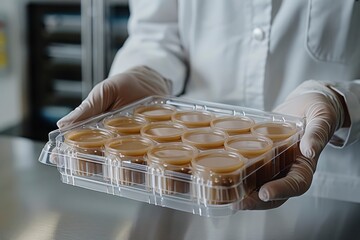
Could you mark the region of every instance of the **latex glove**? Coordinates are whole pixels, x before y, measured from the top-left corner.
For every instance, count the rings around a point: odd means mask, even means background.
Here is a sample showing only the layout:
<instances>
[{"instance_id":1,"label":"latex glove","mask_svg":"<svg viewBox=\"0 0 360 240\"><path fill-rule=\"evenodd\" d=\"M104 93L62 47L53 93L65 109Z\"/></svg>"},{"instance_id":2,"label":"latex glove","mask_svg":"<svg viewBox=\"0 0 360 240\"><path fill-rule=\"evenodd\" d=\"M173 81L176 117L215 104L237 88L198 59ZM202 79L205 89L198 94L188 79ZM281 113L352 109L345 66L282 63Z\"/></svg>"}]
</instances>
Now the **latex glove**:
<instances>
[{"instance_id":1,"label":"latex glove","mask_svg":"<svg viewBox=\"0 0 360 240\"><path fill-rule=\"evenodd\" d=\"M306 126L304 134L300 142L300 153L296 160L285 177L266 183L260 188L259 193L255 192L244 201L244 209L265 209L277 207L283 204L288 198L301 195L307 191L311 184L319 156L322 151L333 135L335 131L343 125L345 116L343 103L340 96L325 83L318 81L310 80L305 82L298 87L286 98L285 102L277 107L274 112L306 118Z\"/></svg>"},{"instance_id":2,"label":"latex glove","mask_svg":"<svg viewBox=\"0 0 360 240\"><path fill-rule=\"evenodd\" d=\"M57 122L58 127L62 128L75 122L81 121L108 111L115 110L139 99L153 95L170 95L172 85L170 80L166 79L152 69L144 66L140 66L131 69L123 73L111 77L101 82L95 86L84 101L74 110Z\"/></svg>"}]
</instances>

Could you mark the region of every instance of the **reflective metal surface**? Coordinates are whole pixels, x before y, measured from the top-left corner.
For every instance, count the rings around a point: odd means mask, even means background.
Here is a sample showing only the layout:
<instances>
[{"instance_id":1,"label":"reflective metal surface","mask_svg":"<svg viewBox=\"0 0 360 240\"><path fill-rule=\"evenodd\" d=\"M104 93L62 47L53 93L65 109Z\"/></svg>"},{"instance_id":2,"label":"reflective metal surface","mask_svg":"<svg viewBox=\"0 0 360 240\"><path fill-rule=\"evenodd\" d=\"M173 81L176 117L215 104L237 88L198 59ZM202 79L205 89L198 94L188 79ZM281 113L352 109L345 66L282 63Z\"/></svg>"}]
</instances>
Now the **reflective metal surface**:
<instances>
[{"instance_id":1,"label":"reflective metal surface","mask_svg":"<svg viewBox=\"0 0 360 240\"><path fill-rule=\"evenodd\" d=\"M0 240L14 239L18 240L27 239L43 240L48 239L197 239L360 239L359 223L360 219L360 204L304 196L292 199L279 208L266 211L242 211L231 217L212 219L134 201L63 184L60 181L60 175L55 168L36 162L44 143L36 143L26 139L5 137L0 137Z\"/></svg>"}]
</instances>

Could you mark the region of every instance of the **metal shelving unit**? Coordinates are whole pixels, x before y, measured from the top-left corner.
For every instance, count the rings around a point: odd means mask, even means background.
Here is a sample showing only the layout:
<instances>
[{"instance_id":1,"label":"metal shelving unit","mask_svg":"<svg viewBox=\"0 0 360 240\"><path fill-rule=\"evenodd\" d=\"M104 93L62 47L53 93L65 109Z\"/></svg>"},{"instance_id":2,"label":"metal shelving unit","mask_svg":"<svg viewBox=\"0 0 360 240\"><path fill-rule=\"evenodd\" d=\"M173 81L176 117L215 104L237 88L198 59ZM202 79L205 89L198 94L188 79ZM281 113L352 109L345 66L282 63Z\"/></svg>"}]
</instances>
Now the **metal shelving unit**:
<instances>
[{"instance_id":1,"label":"metal shelving unit","mask_svg":"<svg viewBox=\"0 0 360 240\"><path fill-rule=\"evenodd\" d=\"M5 132L40 140L46 140L48 132L56 128L57 121L81 103L82 99L86 97L94 85L104 79L108 74L111 64L116 52L122 45L127 37L127 24L129 13L127 1L93 0L52 1L28 1L26 5L26 21L28 52L28 101L29 117L19 126L15 126Z\"/></svg>"}]
</instances>

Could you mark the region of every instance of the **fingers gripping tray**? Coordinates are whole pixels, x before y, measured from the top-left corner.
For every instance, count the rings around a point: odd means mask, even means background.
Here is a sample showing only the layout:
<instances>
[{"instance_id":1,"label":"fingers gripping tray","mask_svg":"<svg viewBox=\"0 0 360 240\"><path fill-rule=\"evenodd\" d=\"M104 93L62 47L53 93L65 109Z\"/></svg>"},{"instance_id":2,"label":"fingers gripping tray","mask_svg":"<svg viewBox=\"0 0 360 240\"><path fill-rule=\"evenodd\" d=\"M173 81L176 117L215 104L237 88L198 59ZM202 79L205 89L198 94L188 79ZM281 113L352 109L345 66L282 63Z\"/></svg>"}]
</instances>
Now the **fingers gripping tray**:
<instances>
[{"instance_id":1,"label":"fingers gripping tray","mask_svg":"<svg viewBox=\"0 0 360 240\"><path fill-rule=\"evenodd\" d=\"M210 217L231 215L242 209L247 196L269 181L285 174L289 169L299 153L299 142L305 128L303 119L241 107L179 98L151 96L115 111L107 113L62 129L49 132L49 140L42 150L39 161L45 164L56 166L60 173L62 182L68 184L170 208Z\"/></svg>"}]
</instances>

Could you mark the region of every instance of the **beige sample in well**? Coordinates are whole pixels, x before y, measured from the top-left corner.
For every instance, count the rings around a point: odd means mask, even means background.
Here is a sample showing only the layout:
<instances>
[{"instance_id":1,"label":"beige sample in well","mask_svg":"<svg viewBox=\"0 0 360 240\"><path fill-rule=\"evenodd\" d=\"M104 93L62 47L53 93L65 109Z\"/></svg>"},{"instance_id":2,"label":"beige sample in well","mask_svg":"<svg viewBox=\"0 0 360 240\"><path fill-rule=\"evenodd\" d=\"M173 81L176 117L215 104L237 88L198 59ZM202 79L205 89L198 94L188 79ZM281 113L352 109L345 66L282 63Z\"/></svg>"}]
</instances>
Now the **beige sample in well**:
<instances>
[{"instance_id":1,"label":"beige sample in well","mask_svg":"<svg viewBox=\"0 0 360 240\"><path fill-rule=\"evenodd\" d=\"M172 121L182 124L189 128L194 128L209 127L211 122L214 117L214 114L204 111L198 111L194 110L192 111L188 110L190 111L179 111L175 112L172 116Z\"/></svg>"},{"instance_id":2,"label":"beige sample in well","mask_svg":"<svg viewBox=\"0 0 360 240\"><path fill-rule=\"evenodd\" d=\"M246 158L247 158L246 169L246 177L244 181L245 188L248 193L252 191L257 187L259 187L266 182L270 180L273 175L272 170L272 163L273 153L272 148L273 144L272 140L266 137L249 134L244 134L228 138L225 142L225 149L229 151L233 151L237 152Z\"/></svg>"},{"instance_id":3,"label":"beige sample in well","mask_svg":"<svg viewBox=\"0 0 360 240\"><path fill-rule=\"evenodd\" d=\"M297 132L296 125L286 122L262 122L264 123L259 123L253 126L251 130L253 134L264 136L269 138L273 141L274 145L276 158L275 157L273 168L274 175L278 174L281 171L289 167L295 161L296 153L298 148L298 144L291 137Z\"/></svg>"},{"instance_id":4,"label":"beige sample in well","mask_svg":"<svg viewBox=\"0 0 360 240\"><path fill-rule=\"evenodd\" d=\"M224 132L219 130L205 129L194 129L196 130L191 130L185 131L183 135L182 136L182 140L183 142L193 146L201 150L218 149L223 149L225 140L227 136L228 135Z\"/></svg>"},{"instance_id":5,"label":"beige sample in well","mask_svg":"<svg viewBox=\"0 0 360 240\"><path fill-rule=\"evenodd\" d=\"M161 176L158 176L153 185L158 192L163 192L167 194L182 193L187 193L190 191L191 175L190 177L191 171L190 165L192 160L197 154L197 149L189 145L181 143L168 143L155 146L148 153L148 157L149 165L156 169L161 169Z\"/></svg>"},{"instance_id":6,"label":"beige sample in well","mask_svg":"<svg viewBox=\"0 0 360 240\"><path fill-rule=\"evenodd\" d=\"M183 125L175 123L169 122L154 122L144 126L141 130L141 135L149 138L160 143L171 142L179 142L181 141L181 137L186 128Z\"/></svg>"},{"instance_id":7,"label":"beige sample in well","mask_svg":"<svg viewBox=\"0 0 360 240\"><path fill-rule=\"evenodd\" d=\"M228 134L231 135L243 134L250 133L250 131L251 127L256 123L250 118L242 116L225 116L223 117L218 117L212 120L211 123L211 127L224 131Z\"/></svg>"},{"instance_id":8,"label":"beige sample in well","mask_svg":"<svg viewBox=\"0 0 360 240\"><path fill-rule=\"evenodd\" d=\"M234 152L230 152L223 150L212 150L199 153L198 156L192 161L193 173L196 187L195 194L203 201L210 204L224 204L240 200L246 195L243 189L242 179L244 172L245 159L240 155Z\"/></svg>"},{"instance_id":9,"label":"beige sample in well","mask_svg":"<svg viewBox=\"0 0 360 240\"><path fill-rule=\"evenodd\" d=\"M132 116L111 116L113 117L106 118L103 120L103 124L105 128L116 133L120 135L129 135L140 134L140 129L149 122L145 119L140 117Z\"/></svg>"},{"instance_id":10,"label":"beige sample in well","mask_svg":"<svg viewBox=\"0 0 360 240\"><path fill-rule=\"evenodd\" d=\"M108 131L100 129L94 128L82 128L69 131L64 136L64 142L77 152L85 154L95 155L100 156L104 156L104 146L105 142L116 135ZM102 168L102 164L93 160L87 159L84 157L71 157L72 165L75 174L85 176L90 176L96 174L101 174L103 169Z\"/></svg>"},{"instance_id":11,"label":"beige sample in well","mask_svg":"<svg viewBox=\"0 0 360 240\"><path fill-rule=\"evenodd\" d=\"M113 166L113 179L114 179L121 184L127 185L138 184L145 184L145 169L138 166L141 165L146 165L145 157L147 153L155 143L151 140L140 136L123 136L110 140L105 146L105 152L107 157L118 162L117 166Z\"/></svg>"},{"instance_id":12,"label":"beige sample in well","mask_svg":"<svg viewBox=\"0 0 360 240\"><path fill-rule=\"evenodd\" d=\"M134 114L135 116L139 116L144 118L151 122L160 121L170 121L172 115L176 110L177 109L173 106L165 104L155 104L153 105L140 106L136 108L135 107Z\"/></svg>"}]
</instances>

